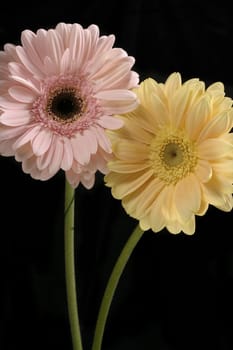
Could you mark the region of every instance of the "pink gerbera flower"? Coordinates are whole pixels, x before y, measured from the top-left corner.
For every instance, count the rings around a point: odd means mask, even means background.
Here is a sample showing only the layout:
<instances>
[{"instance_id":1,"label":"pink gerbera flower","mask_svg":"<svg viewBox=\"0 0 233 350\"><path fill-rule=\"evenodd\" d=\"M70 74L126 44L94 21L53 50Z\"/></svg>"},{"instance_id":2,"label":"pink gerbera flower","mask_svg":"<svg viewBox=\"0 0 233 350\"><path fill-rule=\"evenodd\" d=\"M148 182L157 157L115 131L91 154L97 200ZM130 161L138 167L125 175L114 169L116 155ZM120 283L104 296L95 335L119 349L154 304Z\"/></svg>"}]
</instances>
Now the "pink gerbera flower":
<instances>
[{"instance_id":1,"label":"pink gerbera flower","mask_svg":"<svg viewBox=\"0 0 233 350\"><path fill-rule=\"evenodd\" d=\"M114 35L100 36L98 26L92 25L85 29L79 24L71 24L59 23L55 29L44 30L40 29L35 33L28 30L23 31L21 38L22 45L17 46L10 44L6 44L0 54L0 153L4 156L14 156L17 161L22 162L22 168L25 173L29 173L35 179L46 180L52 177L61 169L65 171L66 179L75 188L80 182L87 188L91 188L94 183L96 170L106 174L107 169L106 164L111 154L111 144L104 129L118 129L123 123L112 115L125 113L134 109L138 104L136 95L130 90L138 84L138 74L131 70L135 60L131 57L121 48L112 48L115 40Z\"/></svg>"}]
</instances>

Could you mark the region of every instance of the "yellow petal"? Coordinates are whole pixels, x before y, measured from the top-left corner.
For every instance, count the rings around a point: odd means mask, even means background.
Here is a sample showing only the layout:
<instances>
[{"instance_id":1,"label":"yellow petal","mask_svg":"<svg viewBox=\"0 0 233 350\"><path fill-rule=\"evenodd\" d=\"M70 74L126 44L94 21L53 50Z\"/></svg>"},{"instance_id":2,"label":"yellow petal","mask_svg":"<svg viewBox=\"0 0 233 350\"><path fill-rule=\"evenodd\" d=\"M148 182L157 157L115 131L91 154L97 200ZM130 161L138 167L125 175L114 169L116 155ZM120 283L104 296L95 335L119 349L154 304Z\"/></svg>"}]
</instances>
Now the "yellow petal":
<instances>
[{"instance_id":1,"label":"yellow petal","mask_svg":"<svg viewBox=\"0 0 233 350\"><path fill-rule=\"evenodd\" d=\"M178 90L182 85L182 81L180 73L176 72L174 72L168 77L164 85L164 90L166 94L168 99L169 99L173 96L177 89Z\"/></svg>"},{"instance_id":2,"label":"yellow petal","mask_svg":"<svg viewBox=\"0 0 233 350\"><path fill-rule=\"evenodd\" d=\"M149 153L147 145L141 144L134 141L130 141L122 140L122 141L115 143L114 144L112 148L113 148L113 152L117 158L124 160L131 161L129 162L142 161L148 159L148 153Z\"/></svg>"},{"instance_id":3,"label":"yellow petal","mask_svg":"<svg viewBox=\"0 0 233 350\"><path fill-rule=\"evenodd\" d=\"M128 213L132 214L135 218L140 219L146 215L151 209L151 207L156 200L158 195L161 191L163 189L164 185L158 178L155 178L151 179L137 190L137 193L132 193L127 196L123 199L123 203L125 208Z\"/></svg>"},{"instance_id":4,"label":"yellow petal","mask_svg":"<svg viewBox=\"0 0 233 350\"><path fill-rule=\"evenodd\" d=\"M231 194L227 195L224 195L223 198L223 202L219 205L215 206L219 209L226 212L230 212L232 210L233 206L233 198Z\"/></svg>"},{"instance_id":5,"label":"yellow petal","mask_svg":"<svg viewBox=\"0 0 233 350\"><path fill-rule=\"evenodd\" d=\"M149 222L149 218L150 217L146 216L144 218L140 220L139 224L141 229L144 231L146 231L150 229L151 227Z\"/></svg>"},{"instance_id":6,"label":"yellow petal","mask_svg":"<svg viewBox=\"0 0 233 350\"><path fill-rule=\"evenodd\" d=\"M157 198L157 200L153 203L149 217L151 228L154 232L157 232L161 230L165 227L166 224L164 216L162 213L162 208L164 204L165 203L166 203L167 192L167 188L165 187L160 193Z\"/></svg>"},{"instance_id":7,"label":"yellow petal","mask_svg":"<svg viewBox=\"0 0 233 350\"><path fill-rule=\"evenodd\" d=\"M190 219L192 214L197 212L199 210L201 202L201 192L200 185L198 181L195 176L196 175L191 174L176 184L175 188L174 195L175 204L181 220L183 222L188 222Z\"/></svg>"},{"instance_id":8,"label":"yellow petal","mask_svg":"<svg viewBox=\"0 0 233 350\"><path fill-rule=\"evenodd\" d=\"M148 170L150 171L142 171L141 174L135 173L137 174L127 174L129 175L121 174L109 173L106 178L107 182L107 184L111 186L111 184L113 185L112 192L113 196L118 199L121 199L131 193L135 191L142 186L143 186L146 181L153 175L153 170Z\"/></svg>"},{"instance_id":9,"label":"yellow petal","mask_svg":"<svg viewBox=\"0 0 233 350\"><path fill-rule=\"evenodd\" d=\"M208 209L209 205L206 201L205 202L202 198L199 210L196 212L196 215L203 216L206 212Z\"/></svg>"},{"instance_id":10,"label":"yellow petal","mask_svg":"<svg viewBox=\"0 0 233 350\"><path fill-rule=\"evenodd\" d=\"M218 160L218 158L221 158L233 152L233 145L219 138L220 139L214 138L216 139L209 139L205 140L198 145L198 153L200 158L208 160Z\"/></svg>"},{"instance_id":11,"label":"yellow petal","mask_svg":"<svg viewBox=\"0 0 233 350\"><path fill-rule=\"evenodd\" d=\"M204 97L200 99L198 103L194 104L187 113L186 123L185 124L186 130L189 136L192 140L195 140L199 134L201 130L209 118L209 117L211 113L210 101L208 98Z\"/></svg>"},{"instance_id":12,"label":"yellow petal","mask_svg":"<svg viewBox=\"0 0 233 350\"><path fill-rule=\"evenodd\" d=\"M138 172L147 168L151 166L150 165L148 162L140 162L132 163L119 160L116 160L108 162L108 167L111 171L119 173L126 173L126 174Z\"/></svg>"},{"instance_id":13,"label":"yellow petal","mask_svg":"<svg viewBox=\"0 0 233 350\"><path fill-rule=\"evenodd\" d=\"M195 172L198 178L201 182L207 182L211 179L212 175L212 168L207 160L205 160L199 159L197 165L195 169Z\"/></svg>"},{"instance_id":14,"label":"yellow petal","mask_svg":"<svg viewBox=\"0 0 233 350\"><path fill-rule=\"evenodd\" d=\"M205 184L201 184L203 195L204 200L210 204L211 204L218 208L223 207L224 207L225 203L225 195L227 195L225 191L227 190L226 185L224 182L218 181L220 180L215 177L217 176L213 176L211 180L209 182ZM228 192L229 196L232 192L232 189L228 188L229 194Z\"/></svg>"},{"instance_id":15,"label":"yellow petal","mask_svg":"<svg viewBox=\"0 0 233 350\"><path fill-rule=\"evenodd\" d=\"M166 225L168 231L173 234L177 234L181 232L182 228L179 222L177 221L172 221L168 223L167 226Z\"/></svg>"},{"instance_id":16,"label":"yellow petal","mask_svg":"<svg viewBox=\"0 0 233 350\"><path fill-rule=\"evenodd\" d=\"M195 232L195 217L193 214L190 219L187 223L186 222L182 228L182 231L188 235L193 235Z\"/></svg>"},{"instance_id":17,"label":"yellow petal","mask_svg":"<svg viewBox=\"0 0 233 350\"><path fill-rule=\"evenodd\" d=\"M208 122L206 126L202 129L198 138L198 142L200 142L208 138L215 138L221 135L221 134L229 132L231 129L233 121L233 113L227 112L229 111L224 111L219 115L214 118Z\"/></svg>"}]
</instances>

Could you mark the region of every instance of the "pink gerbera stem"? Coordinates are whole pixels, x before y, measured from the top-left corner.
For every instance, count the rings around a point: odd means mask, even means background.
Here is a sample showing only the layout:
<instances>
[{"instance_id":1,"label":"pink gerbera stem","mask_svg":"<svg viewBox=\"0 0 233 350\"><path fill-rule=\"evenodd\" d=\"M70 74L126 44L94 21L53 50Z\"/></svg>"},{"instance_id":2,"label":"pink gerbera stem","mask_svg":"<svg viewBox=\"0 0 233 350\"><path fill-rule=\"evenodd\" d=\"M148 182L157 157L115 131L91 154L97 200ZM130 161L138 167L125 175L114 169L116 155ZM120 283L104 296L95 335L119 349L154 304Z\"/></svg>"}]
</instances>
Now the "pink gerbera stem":
<instances>
[{"instance_id":1,"label":"pink gerbera stem","mask_svg":"<svg viewBox=\"0 0 233 350\"><path fill-rule=\"evenodd\" d=\"M66 279L67 301L69 318L70 326L73 348L73 350L82 350L82 343L80 329L78 313L77 296L76 291L75 268L74 240L74 219L75 197L75 191L68 182L66 179L65 190L65 207L64 230L65 238L64 236L65 246L65 271Z\"/></svg>"}]
</instances>

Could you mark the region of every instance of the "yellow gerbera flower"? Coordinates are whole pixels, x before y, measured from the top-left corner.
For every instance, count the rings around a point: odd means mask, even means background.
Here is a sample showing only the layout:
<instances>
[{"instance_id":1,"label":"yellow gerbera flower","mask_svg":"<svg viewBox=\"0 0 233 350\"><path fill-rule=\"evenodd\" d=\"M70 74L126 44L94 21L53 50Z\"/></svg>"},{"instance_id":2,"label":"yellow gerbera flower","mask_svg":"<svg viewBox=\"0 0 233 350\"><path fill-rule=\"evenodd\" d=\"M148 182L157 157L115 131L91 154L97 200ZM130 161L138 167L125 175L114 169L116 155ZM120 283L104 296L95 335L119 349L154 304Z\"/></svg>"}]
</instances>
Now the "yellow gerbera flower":
<instances>
[{"instance_id":1,"label":"yellow gerbera flower","mask_svg":"<svg viewBox=\"0 0 233 350\"><path fill-rule=\"evenodd\" d=\"M156 233L165 227L172 233L178 233L182 231L187 234L193 234L195 230L195 215L204 215L210 204L224 211L230 211L233 206L233 135L231 131L233 124L233 117L232 98L225 97L224 86L221 82L217 82L206 88L204 83L198 79L190 79L183 83L179 73L172 73L164 83L159 83L151 78L144 80L138 88L134 89L141 103L134 111L120 116L124 121L124 126L120 129L109 133L113 146L114 158L108 163L109 173L105 176L106 186L111 187L112 195L118 199L122 199L122 205L129 215L139 220L140 227L144 230L152 229Z\"/></svg>"}]
</instances>

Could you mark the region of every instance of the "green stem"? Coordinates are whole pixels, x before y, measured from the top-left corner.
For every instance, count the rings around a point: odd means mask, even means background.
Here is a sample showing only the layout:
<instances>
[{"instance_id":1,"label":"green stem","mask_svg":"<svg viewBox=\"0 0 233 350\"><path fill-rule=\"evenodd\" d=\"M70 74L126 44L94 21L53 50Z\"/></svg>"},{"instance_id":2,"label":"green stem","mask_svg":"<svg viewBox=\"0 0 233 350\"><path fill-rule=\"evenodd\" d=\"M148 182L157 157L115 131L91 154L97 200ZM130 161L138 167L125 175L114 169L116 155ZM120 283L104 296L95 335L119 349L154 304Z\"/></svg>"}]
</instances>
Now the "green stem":
<instances>
[{"instance_id":1,"label":"green stem","mask_svg":"<svg viewBox=\"0 0 233 350\"><path fill-rule=\"evenodd\" d=\"M96 325L93 343L92 346L92 350L101 350L102 341L106 322L114 294L120 278L129 258L131 255L136 245L142 236L144 232L140 229L139 224L132 233L125 245L114 267L110 277L101 303Z\"/></svg>"},{"instance_id":2,"label":"green stem","mask_svg":"<svg viewBox=\"0 0 233 350\"><path fill-rule=\"evenodd\" d=\"M73 350L82 350L82 345L78 314L77 299L76 289L75 274L75 265L74 242L74 212L75 204L74 206L75 191L66 180L65 189L65 210L64 227L65 259L66 290L67 294L67 299L68 311L70 326L73 348Z\"/></svg>"}]
</instances>

